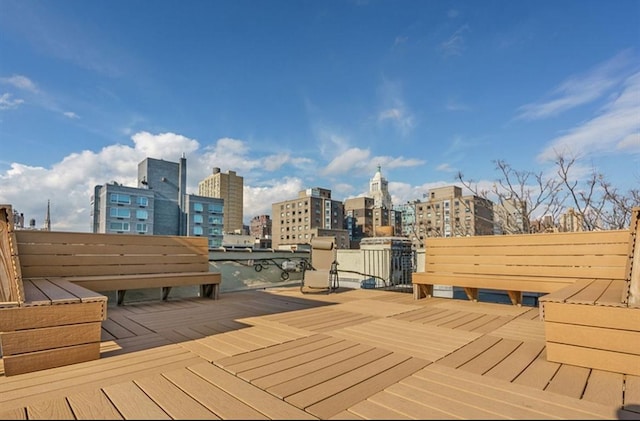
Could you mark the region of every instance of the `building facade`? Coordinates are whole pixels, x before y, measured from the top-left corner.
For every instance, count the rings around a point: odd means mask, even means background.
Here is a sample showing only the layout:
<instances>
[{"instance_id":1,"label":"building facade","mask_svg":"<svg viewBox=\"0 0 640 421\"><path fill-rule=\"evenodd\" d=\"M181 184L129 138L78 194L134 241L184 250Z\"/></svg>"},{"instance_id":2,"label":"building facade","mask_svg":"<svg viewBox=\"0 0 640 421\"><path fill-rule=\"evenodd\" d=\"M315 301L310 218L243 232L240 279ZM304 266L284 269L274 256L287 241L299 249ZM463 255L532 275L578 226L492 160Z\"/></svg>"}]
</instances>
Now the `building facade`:
<instances>
[{"instance_id":1,"label":"building facade","mask_svg":"<svg viewBox=\"0 0 640 421\"><path fill-rule=\"evenodd\" d=\"M220 198L224 200L224 229L225 233L243 233L243 177L237 175L235 171L228 171L228 173L222 173L218 167L213 167L213 173L198 183L198 194L201 196Z\"/></svg>"},{"instance_id":2,"label":"building facade","mask_svg":"<svg viewBox=\"0 0 640 421\"><path fill-rule=\"evenodd\" d=\"M224 208L222 199L195 195L186 193L186 159L183 155L179 163L149 158L141 161L138 166L138 187L125 186L116 182L95 186L91 201L92 232L153 235L207 236L209 247L220 247L222 243L223 231Z\"/></svg>"},{"instance_id":3,"label":"building facade","mask_svg":"<svg viewBox=\"0 0 640 421\"><path fill-rule=\"evenodd\" d=\"M251 236L255 239L271 239L272 235L272 221L270 215L259 215L253 217L250 222L249 232Z\"/></svg>"},{"instance_id":4,"label":"building facade","mask_svg":"<svg viewBox=\"0 0 640 421\"><path fill-rule=\"evenodd\" d=\"M396 211L400 216L402 223L401 231L410 238L414 248L424 248L428 237L446 237L484 235L494 235L493 212L493 201L472 195L463 196L461 187L456 186L446 186L432 189L424 196L425 200L415 200L397 208Z\"/></svg>"},{"instance_id":5,"label":"building facade","mask_svg":"<svg viewBox=\"0 0 640 421\"><path fill-rule=\"evenodd\" d=\"M350 248L349 235L344 226L344 207L341 201L331 200L331 190L316 187L300 191L298 198L272 204L272 247L276 249L310 243L311 238L318 236L335 236L338 248Z\"/></svg>"}]
</instances>

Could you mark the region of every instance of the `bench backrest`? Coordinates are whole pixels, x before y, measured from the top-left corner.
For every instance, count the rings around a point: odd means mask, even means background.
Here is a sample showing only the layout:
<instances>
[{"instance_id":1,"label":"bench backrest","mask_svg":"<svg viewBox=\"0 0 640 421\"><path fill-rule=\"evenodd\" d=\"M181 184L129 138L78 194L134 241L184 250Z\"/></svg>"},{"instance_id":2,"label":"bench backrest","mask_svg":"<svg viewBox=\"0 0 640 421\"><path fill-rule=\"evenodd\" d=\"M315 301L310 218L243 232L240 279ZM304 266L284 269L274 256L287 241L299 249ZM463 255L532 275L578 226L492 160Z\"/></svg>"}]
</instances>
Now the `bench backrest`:
<instances>
[{"instance_id":1,"label":"bench backrest","mask_svg":"<svg viewBox=\"0 0 640 421\"><path fill-rule=\"evenodd\" d=\"M523 279L545 278L538 292L550 292L560 287L574 283L576 279L599 279L626 280L625 266L628 259L629 237L629 230L613 230L611 231L502 235L444 238L428 238L425 250L425 272L436 274L471 275L501 278L505 276L512 278L522 277Z\"/></svg>"},{"instance_id":2,"label":"bench backrest","mask_svg":"<svg viewBox=\"0 0 640 421\"><path fill-rule=\"evenodd\" d=\"M24 290L20 273L20 266L17 254L16 243L14 231L13 214L11 205L4 204L0 204L0 302L4 305L17 305L24 302Z\"/></svg>"},{"instance_id":3,"label":"bench backrest","mask_svg":"<svg viewBox=\"0 0 640 421\"><path fill-rule=\"evenodd\" d=\"M23 279L42 277L82 277L87 276L194 272L209 272L208 241L206 237L113 234L20 230L15 232Z\"/></svg>"}]
</instances>

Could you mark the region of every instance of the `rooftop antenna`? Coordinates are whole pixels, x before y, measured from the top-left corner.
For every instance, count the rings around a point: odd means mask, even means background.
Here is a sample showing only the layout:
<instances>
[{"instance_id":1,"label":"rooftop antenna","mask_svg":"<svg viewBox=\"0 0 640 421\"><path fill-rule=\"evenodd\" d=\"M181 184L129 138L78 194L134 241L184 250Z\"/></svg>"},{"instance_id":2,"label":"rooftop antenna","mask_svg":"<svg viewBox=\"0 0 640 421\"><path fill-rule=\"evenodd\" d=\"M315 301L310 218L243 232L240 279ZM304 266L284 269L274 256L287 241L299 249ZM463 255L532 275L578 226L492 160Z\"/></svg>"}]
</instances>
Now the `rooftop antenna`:
<instances>
[{"instance_id":1,"label":"rooftop antenna","mask_svg":"<svg viewBox=\"0 0 640 421\"><path fill-rule=\"evenodd\" d=\"M44 230L49 231L51 231L50 209L50 201L48 198L47 205L47 209L44 224Z\"/></svg>"}]
</instances>

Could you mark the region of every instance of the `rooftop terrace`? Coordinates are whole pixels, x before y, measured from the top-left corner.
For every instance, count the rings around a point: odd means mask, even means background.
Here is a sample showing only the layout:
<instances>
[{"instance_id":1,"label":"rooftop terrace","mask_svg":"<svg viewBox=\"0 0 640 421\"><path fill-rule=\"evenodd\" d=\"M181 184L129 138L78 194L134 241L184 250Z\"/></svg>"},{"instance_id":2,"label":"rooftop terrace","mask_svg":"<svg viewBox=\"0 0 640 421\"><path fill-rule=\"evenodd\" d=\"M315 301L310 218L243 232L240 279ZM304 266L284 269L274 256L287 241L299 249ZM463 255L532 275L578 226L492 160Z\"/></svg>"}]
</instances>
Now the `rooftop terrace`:
<instances>
[{"instance_id":1,"label":"rooftop terrace","mask_svg":"<svg viewBox=\"0 0 640 421\"><path fill-rule=\"evenodd\" d=\"M0 375L0 419L497 419L640 419L640 377L550 362L545 357L545 335L538 308L440 298L414 300L411 294L378 290L342 289L332 293L301 294L299 287L221 293L219 300L171 298L166 302L144 302L109 308L107 320L102 323L101 359L13 376Z\"/></svg>"}]
</instances>

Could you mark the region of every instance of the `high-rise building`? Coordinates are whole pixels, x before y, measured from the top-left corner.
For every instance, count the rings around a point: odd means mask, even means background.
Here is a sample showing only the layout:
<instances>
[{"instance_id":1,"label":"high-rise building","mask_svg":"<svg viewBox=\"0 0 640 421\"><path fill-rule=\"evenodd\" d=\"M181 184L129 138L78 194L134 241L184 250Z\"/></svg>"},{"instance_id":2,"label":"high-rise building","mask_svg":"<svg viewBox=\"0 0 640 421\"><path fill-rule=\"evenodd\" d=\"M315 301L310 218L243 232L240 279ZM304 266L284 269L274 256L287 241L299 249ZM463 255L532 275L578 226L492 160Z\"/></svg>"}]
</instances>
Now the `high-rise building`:
<instances>
[{"instance_id":1,"label":"high-rise building","mask_svg":"<svg viewBox=\"0 0 640 421\"><path fill-rule=\"evenodd\" d=\"M329 236L335 236L337 247L346 249L350 248L348 231L344 227L344 207L341 201L331 200L331 190L316 187L307 189L299 192L298 198L272 204L272 240L273 248L279 248L301 244L309 244L312 237Z\"/></svg>"},{"instance_id":2,"label":"high-rise building","mask_svg":"<svg viewBox=\"0 0 640 421\"><path fill-rule=\"evenodd\" d=\"M151 235L207 236L210 248L221 247L223 235L223 199L186 194L186 159L183 155L179 163L147 158L138 164L138 187L125 186L116 182L94 186L94 194L91 198L92 231L98 233L133 233Z\"/></svg>"},{"instance_id":3,"label":"high-rise building","mask_svg":"<svg viewBox=\"0 0 640 421\"><path fill-rule=\"evenodd\" d=\"M235 171L228 171L228 173L222 173L218 167L213 167L213 173L198 183L198 194L202 196L220 198L224 200L224 229L225 233L242 233L243 227L243 177L237 175Z\"/></svg>"}]
</instances>

